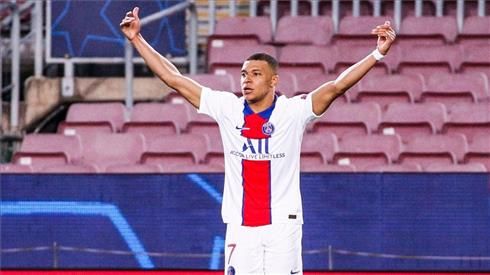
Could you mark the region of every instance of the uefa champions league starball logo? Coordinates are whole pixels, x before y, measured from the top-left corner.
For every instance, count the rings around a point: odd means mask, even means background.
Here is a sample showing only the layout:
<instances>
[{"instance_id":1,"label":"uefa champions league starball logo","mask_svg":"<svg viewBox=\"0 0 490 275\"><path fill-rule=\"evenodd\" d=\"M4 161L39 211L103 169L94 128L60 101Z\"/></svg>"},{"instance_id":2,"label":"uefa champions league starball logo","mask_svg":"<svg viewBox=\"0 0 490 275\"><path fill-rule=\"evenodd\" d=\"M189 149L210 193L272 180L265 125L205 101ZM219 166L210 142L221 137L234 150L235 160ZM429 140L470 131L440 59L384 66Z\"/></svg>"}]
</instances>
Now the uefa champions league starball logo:
<instances>
[{"instance_id":1,"label":"uefa champions league starball logo","mask_svg":"<svg viewBox=\"0 0 490 275\"><path fill-rule=\"evenodd\" d=\"M262 129L263 134L270 136L274 131L274 125L270 122L265 122L267 123L263 124Z\"/></svg>"}]
</instances>

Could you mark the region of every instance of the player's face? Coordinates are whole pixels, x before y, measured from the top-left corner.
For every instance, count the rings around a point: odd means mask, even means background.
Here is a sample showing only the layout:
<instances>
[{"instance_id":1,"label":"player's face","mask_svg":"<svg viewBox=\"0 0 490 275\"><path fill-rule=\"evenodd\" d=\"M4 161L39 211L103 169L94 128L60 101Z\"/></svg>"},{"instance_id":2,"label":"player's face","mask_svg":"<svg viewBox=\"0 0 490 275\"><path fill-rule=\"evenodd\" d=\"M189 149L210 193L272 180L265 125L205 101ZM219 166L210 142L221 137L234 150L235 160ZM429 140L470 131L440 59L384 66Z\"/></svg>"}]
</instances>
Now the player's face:
<instances>
[{"instance_id":1,"label":"player's face","mask_svg":"<svg viewBox=\"0 0 490 275\"><path fill-rule=\"evenodd\" d=\"M241 85L242 93L245 99L249 103L255 103L259 102L268 96L274 93L278 78L266 61L260 60L250 60L244 62L241 72Z\"/></svg>"}]
</instances>

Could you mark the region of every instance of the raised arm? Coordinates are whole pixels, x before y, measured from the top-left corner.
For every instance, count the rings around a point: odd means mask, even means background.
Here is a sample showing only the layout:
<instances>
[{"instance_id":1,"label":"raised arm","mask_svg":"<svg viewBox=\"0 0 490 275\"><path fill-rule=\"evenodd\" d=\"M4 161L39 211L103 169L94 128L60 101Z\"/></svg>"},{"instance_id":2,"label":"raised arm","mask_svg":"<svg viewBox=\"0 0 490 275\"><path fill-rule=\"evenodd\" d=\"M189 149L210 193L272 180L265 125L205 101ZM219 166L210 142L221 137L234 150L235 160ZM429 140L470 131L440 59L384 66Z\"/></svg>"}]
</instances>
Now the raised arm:
<instances>
[{"instance_id":1,"label":"raised arm","mask_svg":"<svg viewBox=\"0 0 490 275\"><path fill-rule=\"evenodd\" d=\"M378 35L377 45L377 49L372 53L350 67L338 76L335 80L325 83L312 92L313 110L315 114L320 115L326 111L326 110L333 101L344 93L355 84L375 65L378 60L388 53L390 47L395 39L396 35L388 20L383 25L379 25L370 33Z\"/></svg>"},{"instance_id":2,"label":"raised arm","mask_svg":"<svg viewBox=\"0 0 490 275\"><path fill-rule=\"evenodd\" d=\"M188 77L183 76L171 62L156 51L145 41L140 32L141 26L138 14L140 9L136 6L133 10L128 12L120 24L121 29L125 36L129 40L145 61L149 68L167 85L179 93L196 108L199 108L200 102L200 98L202 86Z\"/></svg>"}]
</instances>

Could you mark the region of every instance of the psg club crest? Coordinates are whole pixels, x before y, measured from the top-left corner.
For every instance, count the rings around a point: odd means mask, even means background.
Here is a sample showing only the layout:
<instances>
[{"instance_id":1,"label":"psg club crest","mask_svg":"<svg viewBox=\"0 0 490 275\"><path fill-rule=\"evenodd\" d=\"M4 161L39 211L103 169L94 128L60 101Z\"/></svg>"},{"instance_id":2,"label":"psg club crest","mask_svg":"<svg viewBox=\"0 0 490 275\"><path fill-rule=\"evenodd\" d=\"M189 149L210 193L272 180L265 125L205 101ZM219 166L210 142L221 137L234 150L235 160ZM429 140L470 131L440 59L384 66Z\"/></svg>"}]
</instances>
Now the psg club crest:
<instances>
[{"instance_id":1,"label":"psg club crest","mask_svg":"<svg viewBox=\"0 0 490 275\"><path fill-rule=\"evenodd\" d=\"M262 133L269 136L273 133L275 129L273 124L270 122L265 122L267 123L263 124L262 129Z\"/></svg>"}]
</instances>

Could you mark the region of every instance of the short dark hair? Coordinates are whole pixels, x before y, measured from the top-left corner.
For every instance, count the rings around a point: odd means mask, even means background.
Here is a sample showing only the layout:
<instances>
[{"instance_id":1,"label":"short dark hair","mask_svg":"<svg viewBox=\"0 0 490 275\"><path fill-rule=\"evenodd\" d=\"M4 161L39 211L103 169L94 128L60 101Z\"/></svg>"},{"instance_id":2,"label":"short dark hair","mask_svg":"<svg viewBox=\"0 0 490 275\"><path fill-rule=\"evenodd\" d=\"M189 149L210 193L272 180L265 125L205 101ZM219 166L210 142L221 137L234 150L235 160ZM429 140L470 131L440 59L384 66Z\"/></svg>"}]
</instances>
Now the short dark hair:
<instances>
[{"instance_id":1,"label":"short dark hair","mask_svg":"<svg viewBox=\"0 0 490 275\"><path fill-rule=\"evenodd\" d=\"M246 61L254 60L258 60L265 61L267 62L269 66L272 70L274 74L277 74L278 67L278 63L276 59L270 55L265 53L255 53L247 58Z\"/></svg>"}]
</instances>

